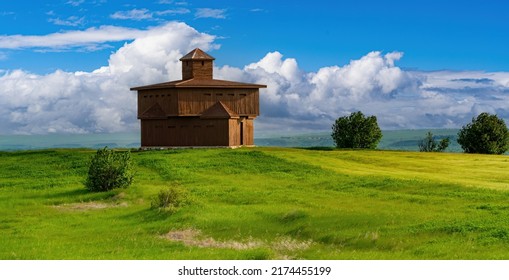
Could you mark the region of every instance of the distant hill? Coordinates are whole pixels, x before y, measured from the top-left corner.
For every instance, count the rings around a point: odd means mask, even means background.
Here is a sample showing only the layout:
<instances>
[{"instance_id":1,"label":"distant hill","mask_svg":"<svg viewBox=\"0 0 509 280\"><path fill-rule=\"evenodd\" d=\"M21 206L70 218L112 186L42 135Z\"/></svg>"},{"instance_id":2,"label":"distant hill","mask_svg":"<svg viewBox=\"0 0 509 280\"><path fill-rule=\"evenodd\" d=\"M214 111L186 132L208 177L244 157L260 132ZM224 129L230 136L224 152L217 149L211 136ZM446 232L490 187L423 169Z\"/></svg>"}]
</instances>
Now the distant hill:
<instances>
[{"instance_id":1,"label":"distant hill","mask_svg":"<svg viewBox=\"0 0 509 280\"><path fill-rule=\"evenodd\" d=\"M55 135L56 134L42 135L6 135L0 136L0 150L24 150L54 148L91 148L95 149L107 146L111 148L136 148L140 146L139 133L135 132L133 133L91 134ZM425 137L427 131L431 131L440 139L444 137L451 137L451 144L447 151L458 152L462 150L456 141L458 130L452 129L432 129L430 130L403 130L383 131L383 137L378 147L379 149L390 150L404 150L413 151L418 150L418 142ZM279 136L273 137L255 138L255 146L262 146L289 147L333 147L334 143L329 132L321 132L317 133L313 133L290 136Z\"/></svg>"},{"instance_id":2,"label":"distant hill","mask_svg":"<svg viewBox=\"0 0 509 280\"><path fill-rule=\"evenodd\" d=\"M419 141L424 138L427 132L430 131L439 139L450 137L451 143L447 151L454 152L460 152L461 148L456 141L458 130L456 129L421 129L419 130L389 130L383 131L383 137L378 146L379 149L388 150L400 150L417 151ZM264 138L256 138L254 143L258 146L269 146L292 147L332 147L334 144L329 132L322 132L318 133L314 133L292 136Z\"/></svg>"}]
</instances>

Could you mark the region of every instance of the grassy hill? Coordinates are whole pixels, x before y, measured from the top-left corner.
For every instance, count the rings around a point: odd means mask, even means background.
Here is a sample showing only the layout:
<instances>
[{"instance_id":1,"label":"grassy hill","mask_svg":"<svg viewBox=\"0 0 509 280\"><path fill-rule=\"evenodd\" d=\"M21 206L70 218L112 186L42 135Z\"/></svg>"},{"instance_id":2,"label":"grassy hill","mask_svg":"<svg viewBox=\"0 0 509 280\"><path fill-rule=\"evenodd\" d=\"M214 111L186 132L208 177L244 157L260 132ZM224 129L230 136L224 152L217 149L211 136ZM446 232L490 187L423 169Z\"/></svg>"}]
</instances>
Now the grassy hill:
<instances>
[{"instance_id":1,"label":"grassy hill","mask_svg":"<svg viewBox=\"0 0 509 280\"><path fill-rule=\"evenodd\" d=\"M83 186L88 159L95 151L73 149L8 152L0 153L0 259L509 259L509 156L497 156L381 151L358 151L342 150L326 151L280 148L254 148L250 149L195 149L137 152L132 154L136 164L136 181L130 188L103 193L88 193ZM160 190L176 184L188 190L193 201L174 213L162 212L150 208L151 198Z\"/></svg>"}]
</instances>

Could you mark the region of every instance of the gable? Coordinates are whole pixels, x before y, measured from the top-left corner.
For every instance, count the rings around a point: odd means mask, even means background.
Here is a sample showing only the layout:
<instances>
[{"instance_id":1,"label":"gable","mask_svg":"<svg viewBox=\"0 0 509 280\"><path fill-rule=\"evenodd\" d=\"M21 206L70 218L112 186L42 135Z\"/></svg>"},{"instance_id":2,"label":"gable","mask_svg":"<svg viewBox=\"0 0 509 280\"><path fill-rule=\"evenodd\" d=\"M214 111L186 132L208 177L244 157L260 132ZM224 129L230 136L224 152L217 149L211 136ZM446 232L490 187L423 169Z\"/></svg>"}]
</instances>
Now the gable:
<instances>
[{"instance_id":1,"label":"gable","mask_svg":"<svg viewBox=\"0 0 509 280\"><path fill-rule=\"evenodd\" d=\"M162 108L158 102L156 102L144 112L141 114L140 118L143 119L163 119L167 118L167 114L166 113Z\"/></svg>"},{"instance_id":2,"label":"gable","mask_svg":"<svg viewBox=\"0 0 509 280\"><path fill-rule=\"evenodd\" d=\"M212 119L223 119L236 118L240 117L233 111L220 101L219 101L204 111L202 113L200 117L200 118L205 119L207 118Z\"/></svg>"}]
</instances>

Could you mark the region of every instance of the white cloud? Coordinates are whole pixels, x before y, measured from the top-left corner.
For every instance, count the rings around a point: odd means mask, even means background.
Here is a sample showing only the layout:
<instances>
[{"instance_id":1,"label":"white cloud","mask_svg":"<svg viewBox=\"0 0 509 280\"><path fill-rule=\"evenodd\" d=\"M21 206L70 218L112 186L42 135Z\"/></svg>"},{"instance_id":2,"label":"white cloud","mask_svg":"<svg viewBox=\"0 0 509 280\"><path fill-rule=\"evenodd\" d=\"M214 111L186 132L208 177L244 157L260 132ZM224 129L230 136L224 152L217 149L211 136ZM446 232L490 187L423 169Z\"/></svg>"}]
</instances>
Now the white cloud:
<instances>
[{"instance_id":1,"label":"white cloud","mask_svg":"<svg viewBox=\"0 0 509 280\"><path fill-rule=\"evenodd\" d=\"M201 33L183 23L172 22L164 25L152 28L141 34L132 42L125 45L111 55L108 65L91 72L70 72L58 71L45 75L38 75L19 70L0 72L0 132L8 134L16 133L23 134L111 132L134 130L140 125L136 119L136 95L128 89L135 86L181 78L180 63L179 58L192 49L198 47L208 50L215 48L213 36Z\"/></svg>"},{"instance_id":2,"label":"white cloud","mask_svg":"<svg viewBox=\"0 0 509 280\"><path fill-rule=\"evenodd\" d=\"M185 8L177 8L173 9L169 9L160 11L156 11L152 12L147 9L135 9L127 11L118 11L109 16L114 19L129 20L134 20L138 21L143 20L161 20L155 16L166 16L171 15L169 16L180 15L190 13L190 10Z\"/></svg>"},{"instance_id":3,"label":"white cloud","mask_svg":"<svg viewBox=\"0 0 509 280\"><path fill-rule=\"evenodd\" d=\"M196 18L206 18L225 19L226 17L226 9L219 9L203 8L199 8L196 10L195 17Z\"/></svg>"},{"instance_id":4,"label":"white cloud","mask_svg":"<svg viewBox=\"0 0 509 280\"><path fill-rule=\"evenodd\" d=\"M114 19L129 20L134 20L138 21L142 20L151 19L153 18L153 14L147 9L131 9L133 10L125 11L118 11L111 15L109 16Z\"/></svg>"},{"instance_id":5,"label":"white cloud","mask_svg":"<svg viewBox=\"0 0 509 280\"><path fill-rule=\"evenodd\" d=\"M312 73L301 70L296 59L285 57L275 50L259 60L240 68L228 66L216 67L214 71L215 78L267 84L268 89L260 89L261 116L256 120L257 133L282 132L286 131L301 132L309 130L329 130L334 120L340 116L359 110L369 115L375 115L383 129L459 127L470 121L473 116L485 111L498 114L509 123L509 72L447 71L428 72L408 71L399 68L397 64L404 54L400 52L371 52L342 66L335 65L323 67ZM206 51L217 48L214 42L216 37L199 32L184 23L172 22L145 30L130 29L110 26L41 36L34 40L22 37L9 43L10 48L72 46L98 43L131 38L135 40L125 44L111 55L107 65L91 72L69 72L59 71L46 75L36 75L20 70L0 71L0 132L5 133L64 133L113 132L139 129L139 124L136 118L136 93L128 91L130 87L167 81L181 78L181 65L178 59L197 46ZM0 38L0 46L8 44L5 36ZM215 63L222 63L219 57Z\"/></svg>"},{"instance_id":6,"label":"white cloud","mask_svg":"<svg viewBox=\"0 0 509 280\"><path fill-rule=\"evenodd\" d=\"M8 35L0 36L0 49L15 49L32 48L63 49L94 45L109 42L131 40L142 36L148 32L147 30L143 30L112 26L102 26L98 28L89 28L85 30L76 30L53 33L45 35Z\"/></svg>"},{"instance_id":7,"label":"white cloud","mask_svg":"<svg viewBox=\"0 0 509 280\"><path fill-rule=\"evenodd\" d=\"M70 26L76 27L77 26L82 26L85 22L85 17L69 16L67 19L53 18L48 19L48 22L54 23L55 25Z\"/></svg>"},{"instance_id":8,"label":"white cloud","mask_svg":"<svg viewBox=\"0 0 509 280\"><path fill-rule=\"evenodd\" d=\"M231 77L245 81L267 84L268 88L261 91L262 116L256 121L259 125L258 131L268 129L301 131L310 130L329 130L334 120L340 116L359 110L371 115L376 115L381 126L386 129L409 128L460 127L470 121L472 117L484 111L495 113L509 121L509 112L509 73L461 72L431 72L405 71L394 65L404 55L399 52L392 52L384 55L379 52L372 52L343 66L332 66L324 67L315 72L306 73L299 69L296 59L285 58L278 52L271 52L257 62L248 65L242 69L226 66L217 69L216 74L225 79Z\"/></svg>"},{"instance_id":9,"label":"white cloud","mask_svg":"<svg viewBox=\"0 0 509 280\"><path fill-rule=\"evenodd\" d=\"M65 3L68 4L72 6L76 7L84 3L86 1L84 0L71 0Z\"/></svg>"},{"instance_id":10,"label":"white cloud","mask_svg":"<svg viewBox=\"0 0 509 280\"><path fill-rule=\"evenodd\" d=\"M170 9L161 11L157 11L153 13L157 15L159 16L170 15L178 15L190 13L190 10L185 8L177 8L175 9Z\"/></svg>"}]
</instances>

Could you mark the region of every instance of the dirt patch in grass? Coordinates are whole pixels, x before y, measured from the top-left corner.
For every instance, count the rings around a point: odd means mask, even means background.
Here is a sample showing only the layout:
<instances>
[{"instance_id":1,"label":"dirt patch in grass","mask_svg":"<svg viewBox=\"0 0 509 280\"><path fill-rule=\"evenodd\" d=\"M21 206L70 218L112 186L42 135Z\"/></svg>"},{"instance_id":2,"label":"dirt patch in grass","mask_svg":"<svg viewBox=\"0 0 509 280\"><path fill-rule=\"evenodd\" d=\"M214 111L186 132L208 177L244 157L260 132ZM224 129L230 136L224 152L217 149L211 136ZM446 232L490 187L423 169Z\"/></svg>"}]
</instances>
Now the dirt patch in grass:
<instances>
[{"instance_id":1,"label":"dirt patch in grass","mask_svg":"<svg viewBox=\"0 0 509 280\"><path fill-rule=\"evenodd\" d=\"M245 242L231 241L218 241L210 237L206 237L202 236L200 231L192 229L187 229L183 230L171 231L162 237L172 241L182 242L185 246L190 246L206 248L225 248L241 250L249 249L263 246L263 243L253 240L249 240Z\"/></svg>"},{"instance_id":2,"label":"dirt patch in grass","mask_svg":"<svg viewBox=\"0 0 509 280\"><path fill-rule=\"evenodd\" d=\"M308 249L313 243L311 240L305 241L301 241L287 237L283 238L279 238L274 241L270 242L258 240L251 238L243 242L234 240L218 241L210 237L203 236L199 230L191 229L186 229L180 230L171 231L161 237L172 241L181 242L186 246L190 246L206 248L225 248L239 250L243 250L255 248L268 247L274 250L278 253L296 251Z\"/></svg>"},{"instance_id":3,"label":"dirt patch in grass","mask_svg":"<svg viewBox=\"0 0 509 280\"><path fill-rule=\"evenodd\" d=\"M118 207L126 207L129 205L125 202L120 203L116 204L99 202L82 202L80 203L74 203L68 204L54 205L53 207L58 209L67 210L83 211L90 210L102 209Z\"/></svg>"}]
</instances>

